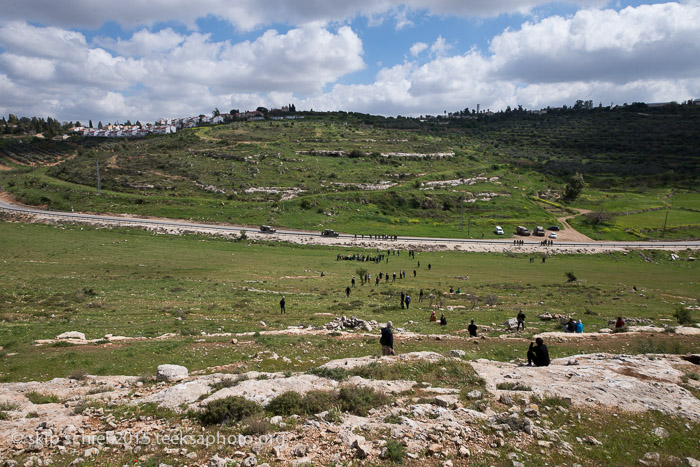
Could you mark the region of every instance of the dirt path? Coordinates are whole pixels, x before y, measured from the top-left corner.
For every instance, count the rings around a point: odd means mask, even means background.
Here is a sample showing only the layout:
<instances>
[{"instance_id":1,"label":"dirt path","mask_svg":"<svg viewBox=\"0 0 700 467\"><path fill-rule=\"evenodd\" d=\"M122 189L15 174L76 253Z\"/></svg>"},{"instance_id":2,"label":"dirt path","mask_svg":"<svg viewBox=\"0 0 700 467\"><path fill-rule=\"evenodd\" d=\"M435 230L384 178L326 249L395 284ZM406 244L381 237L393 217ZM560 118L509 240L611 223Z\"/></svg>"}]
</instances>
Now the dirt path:
<instances>
[{"instance_id":1,"label":"dirt path","mask_svg":"<svg viewBox=\"0 0 700 467\"><path fill-rule=\"evenodd\" d=\"M568 223L568 220L582 214L585 214L591 212L591 210L583 209L576 209L578 213L558 218L557 221L564 225L564 228L558 233L557 238L558 241L573 242L594 242L596 241L579 232Z\"/></svg>"}]
</instances>

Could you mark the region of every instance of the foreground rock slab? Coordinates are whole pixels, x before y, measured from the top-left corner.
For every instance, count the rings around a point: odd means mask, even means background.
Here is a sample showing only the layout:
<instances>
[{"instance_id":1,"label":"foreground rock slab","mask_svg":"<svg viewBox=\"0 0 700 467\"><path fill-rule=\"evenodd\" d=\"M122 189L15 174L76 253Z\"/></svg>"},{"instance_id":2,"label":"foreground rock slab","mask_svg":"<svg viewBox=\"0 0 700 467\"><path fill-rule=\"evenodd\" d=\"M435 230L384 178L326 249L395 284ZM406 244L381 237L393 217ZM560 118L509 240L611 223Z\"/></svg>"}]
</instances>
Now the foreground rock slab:
<instances>
[{"instance_id":1,"label":"foreground rock slab","mask_svg":"<svg viewBox=\"0 0 700 467\"><path fill-rule=\"evenodd\" d=\"M549 367L528 367L511 363L495 362L481 359L471 363L476 372L487 382L487 389L494 394L508 393L526 397L533 394L554 396L570 399L572 403L580 405L601 405L613 407L620 410L637 412L656 410L667 414L683 416L700 422L700 401L679 385L684 374L679 368L684 366L691 370L697 370L695 366L678 356L664 355L625 355L593 354L554 359ZM529 387L530 391L505 391L497 389L498 384L511 383Z\"/></svg>"}]
</instances>

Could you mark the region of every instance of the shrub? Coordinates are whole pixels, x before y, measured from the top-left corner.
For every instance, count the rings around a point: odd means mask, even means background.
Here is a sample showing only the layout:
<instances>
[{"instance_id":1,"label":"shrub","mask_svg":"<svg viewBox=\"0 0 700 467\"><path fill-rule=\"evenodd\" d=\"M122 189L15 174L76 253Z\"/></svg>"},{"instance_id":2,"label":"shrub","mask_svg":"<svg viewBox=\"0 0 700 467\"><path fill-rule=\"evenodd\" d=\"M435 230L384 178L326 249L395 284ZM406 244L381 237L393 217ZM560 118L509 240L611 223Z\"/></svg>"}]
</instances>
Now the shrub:
<instances>
[{"instance_id":1,"label":"shrub","mask_svg":"<svg viewBox=\"0 0 700 467\"><path fill-rule=\"evenodd\" d=\"M277 415L286 416L303 413L302 396L298 393L294 391L288 391L271 400L266 409L270 414Z\"/></svg>"},{"instance_id":2,"label":"shrub","mask_svg":"<svg viewBox=\"0 0 700 467\"><path fill-rule=\"evenodd\" d=\"M387 442L385 454L386 459L390 460L391 462L399 464L403 463L404 458L405 454L405 446L402 444L392 439Z\"/></svg>"},{"instance_id":3,"label":"shrub","mask_svg":"<svg viewBox=\"0 0 700 467\"><path fill-rule=\"evenodd\" d=\"M200 420L204 425L213 424L237 422L262 412L262 407L258 404L243 397L239 396L232 396L209 402L200 416Z\"/></svg>"},{"instance_id":4,"label":"shrub","mask_svg":"<svg viewBox=\"0 0 700 467\"><path fill-rule=\"evenodd\" d=\"M303 398L302 403L303 412L307 414L314 414L331 410L337 403L337 397L334 392L317 390L308 392Z\"/></svg>"},{"instance_id":5,"label":"shrub","mask_svg":"<svg viewBox=\"0 0 700 467\"><path fill-rule=\"evenodd\" d=\"M269 432L273 429L273 425L266 419L258 415L254 416L248 417L243 420L244 426L242 433L245 435L259 435L264 434Z\"/></svg>"},{"instance_id":6,"label":"shrub","mask_svg":"<svg viewBox=\"0 0 700 467\"><path fill-rule=\"evenodd\" d=\"M694 322L691 316L690 310L683 307L678 307L673 315L676 319L679 324L684 325L691 324Z\"/></svg>"},{"instance_id":7,"label":"shrub","mask_svg":"<svg viewBox=\"0 0 700 467\"><path fill-rule=\"evenodd\" d=\"M341 368L334 368L330 369L326 368L318 367L316 368L310 369L308 373L321 377L331 379L338 381L342 381L348 379L348 373L345 369Z\"/></svg>"},{"instance_id":8,"label":"shrub","mask_svg":"<svg viewBox=\"0 0 700 467\"><path fill-rule=\"evenodd\" d=\"M232 387L242 381L248 378L244 375L239 375L236 377L227 377L223 378L219 381L211 385L211 388L213 392L226 388Z\"/></svg>"},{"instance_id":9,"label":"shrub","mask_svg":"<svg viewBox=\"0 0 700 467\"><path fill-rule=\"evenodd\" d=\"M567 282L575 282L577 279L573 272L566 272L565 274L567 277Z\"/></svg>"},{"instance_id":10,"label":"shrub","mask_svg":"<svg viewBox=\"0 0 700 467\"><path fill-rule=\"evenodd\" d=\"M58 403L59 401L58 396L51 394L42 394L36 391L32 391L24 395L34 404L39 404Z\"/></svg>"},{"instance_id":11,"label":"shrub","mask_svg":"<svg viewBox=\"0 0 700 467\"><path fill-rule=\"evenodd\" d=\"M74 380L81 381L86 379L88 374L87 370L83 369L77 369L75 370L74 370L69 374L67 378L70 379Z\"/></svg>"},{"instance_id":12,"label":"shrub","mask_svg":"<svg viewBox=\"0 0 700 467\"><path fill-rule=\"evenodd\" d=\"M378 392L371 388L367 387L345 386L339 390L338 397L339 405L342 411L350 412L360 416L366 416L370 409L384 405L389 402L389 397L382 393Z\"/></svg>"},{"instance_id":13,"label":"shrub","mask_svg":"<svg viewBox=\"0 0 700 467\"><path fill-rule=\"evenodd\" d=\"M524 391L531 391L531 387L528 386L521 383L506 382L502 382L497 384L496 388L500 390Z\"/></svg>"}]
</instances>

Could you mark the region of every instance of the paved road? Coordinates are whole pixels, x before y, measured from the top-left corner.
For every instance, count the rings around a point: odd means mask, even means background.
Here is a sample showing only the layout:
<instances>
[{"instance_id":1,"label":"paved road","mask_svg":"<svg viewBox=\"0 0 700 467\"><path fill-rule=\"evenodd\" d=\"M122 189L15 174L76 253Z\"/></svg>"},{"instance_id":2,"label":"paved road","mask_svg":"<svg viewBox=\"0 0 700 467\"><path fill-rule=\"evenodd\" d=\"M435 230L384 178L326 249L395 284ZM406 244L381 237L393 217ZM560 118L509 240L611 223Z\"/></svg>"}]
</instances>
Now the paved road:
<instances>
[{"instance_id":1,"label":"paved road","mask_svg":"<svg viewBox=\"0 0 700 467\"><path fill-rule=\"evenodd\" d=\"M363 240L358 234L357 238L352 234L342 234L337 238L322 238L319 231L305 231L280 229L273 235L260 233L257 227L231 225L232 224L212 224L192 222L184 220L93 214L74 212L49 211L41 209L13 204L0 199L0 211L31 216L39 220L50 220L108 224L128 227L135 226L153 229L161 228L192 232L234 234L244 231L248 233L259 234L264 237L277 238L293 241L293 237L309 240L321 240L323 244L338 245L347 245L349 240L360 243L364 246L378 239L370 239L366 234ZM688 248L700 250L700 241L686 241L674 242L666 241L644 242L616 242L602 241L580 242L555 242L554 248L558 250L565 249L572 251L583 249L599 251L627 249L657 249L680 250ZM475 250L479 247L493 247L497 250L510 250L513 246L513 238L499 239L472 239L400 236L399 243L403 244L446 245L453 248L459 245L467 249ZM540 247L540 237L518 237L525 242L525 247ZM379 239L384 244L392 241Z\"/></svg>"}]
</instances>

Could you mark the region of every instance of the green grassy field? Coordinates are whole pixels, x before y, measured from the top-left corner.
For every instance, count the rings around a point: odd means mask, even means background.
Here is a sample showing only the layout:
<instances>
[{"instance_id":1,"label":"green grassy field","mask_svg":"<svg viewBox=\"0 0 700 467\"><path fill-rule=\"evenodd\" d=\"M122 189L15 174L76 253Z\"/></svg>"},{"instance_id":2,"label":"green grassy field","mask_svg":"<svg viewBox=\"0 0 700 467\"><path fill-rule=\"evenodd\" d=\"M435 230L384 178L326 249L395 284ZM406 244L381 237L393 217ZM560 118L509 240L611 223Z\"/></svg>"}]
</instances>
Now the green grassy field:
<instances>
[{"instance_id":1,"label":"green grassy field","mask_svg":"<svg viewBox=\"0 0 700 467\"><path fill-rule=\"evenodd\" d=\"M52 378L80 368L96 374L138 374L151 371L161 362L181 363L193 369L246 360L246 356L265 349L301 359L300 368L315 366L311 361L323 356L338 357L376 353L376 339L340 339L321 336L252 336L244 346L230 346L228 338L202 337L201 333L260 331L296 325L323 325L337 316L350 315L383 323L391 319L398 327L424 334L462 333L471 318L482 326L499 325L522 309L528 317L528 334L558 328L535 317L542 312L570 314L583 320L585 330L597 330L617 316L647 318L658 324L674 324L673 315L679 305L697 304L697 263L686 261L670 261L668 252L645 252L654 262L646 262L639 253L592 255L554 255L542 263L539 256L521 255L444 252L419 252L412 260L405 251L380 264L336 260L337 252L377 253L370 251L216 239L197 236L165 236L134 230L0 223L2 277L3 287L0 296L0 345L3 349L0 367L2 381ZM600 350L627 351L657 346L659 351L684 352L697 347L697 340L662 334L651 343L623 339L607 344L572 344L553 350L554 356ZM170 331L178 336L171 340L80 346L32 346L35 339L49 339L68 330L84 332L89 340L109 335L155 337ZM476 349L466 347L471 356L508 360L521 355L523 343L488 342ZM407 278L375 286L358 284L346 298L344 290L361 266L372 274L406 271ZM401 350L449 350L460 342L409 340L401 344ZM445 328L429 322L429 293L438 297L450 323ZM401 310L398 295L402 290L414 298L410 310ZM288 314L279 314L280 295L285 294ZM568 283L566 273L572 271L579 280ZM419 304L419 289L423 289L427 298ZM450 287L461 290L461 295L447 293Z\"/></svg>"}]
</instances>

